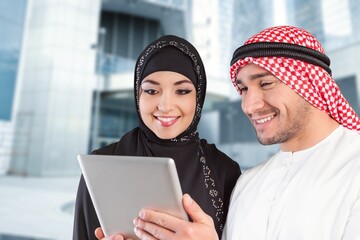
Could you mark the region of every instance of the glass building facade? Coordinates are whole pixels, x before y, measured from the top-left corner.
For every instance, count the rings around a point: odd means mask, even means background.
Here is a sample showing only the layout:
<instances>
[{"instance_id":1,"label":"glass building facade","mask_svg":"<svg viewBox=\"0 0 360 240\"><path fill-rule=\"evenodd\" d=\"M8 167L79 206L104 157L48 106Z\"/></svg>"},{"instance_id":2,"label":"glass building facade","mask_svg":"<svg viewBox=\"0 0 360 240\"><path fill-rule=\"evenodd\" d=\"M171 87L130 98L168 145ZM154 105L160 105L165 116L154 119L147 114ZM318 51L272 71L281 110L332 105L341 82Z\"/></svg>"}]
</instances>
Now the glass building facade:
<instances>
[{"instance_id":1,"label":"glass building facade","mask_svg":"<svg viewBox=\"0 0 360 240\"><path fill-rule=\"evenodd\" d=\"M74 175L79 173L78 165L76 161L76 154L87 151L89 132L89 119L91 119L91 93L95 85L95 63L96 51L90 47L97 41L100 1L70 1L56 0L52 1L42 0L29 1L27 23L24 32L24 43L22 47L22 56L18 80L21 86L17 94L17 105L13 145L10 164L8 172L15 175L34 176L41 176Z\"/></svg>"},{"instance_id":2,"label":"glass building facade","mask_svg":"<svg viewBox=\"0 0 360 240\"><path fill-rule=\"evenodd\" d=\"M18 83L18 72L20 61L22 43L23 39L24 25L26 14L27 0L16 0L12 1L8 0L0 0L0 175L5 174L9 166L11 157L14 128L14 120L16 104L16 94Z\"/></svg>"},{"instance_id":3,"label":"glass building facade","mask_svg":"<svg viewBox=\"0 0 360 240\"><path fill-rule=\"evenodd\" d=\"M17 72L21 50L21 47L23 31L27 0L16 0L12 1L8 0L0 0L0 52L0 121L10 121L12 117L14 99L16 83Z\"/></svg>"},{"instance_id":4,"label":"glass building facade","mask_svg":"<svg viewBox=\"0 0 360 240\"><path fill-rule=\"evenodd\" d=\"M233 10L232 26L233 29L232 34L232 41L231 45L234 51L240 46L251 36L263 29L274 24L274 12L273 8L274 0L259 0L255 1L239 0L235 0Z\"/></svg>"}]
</instances>

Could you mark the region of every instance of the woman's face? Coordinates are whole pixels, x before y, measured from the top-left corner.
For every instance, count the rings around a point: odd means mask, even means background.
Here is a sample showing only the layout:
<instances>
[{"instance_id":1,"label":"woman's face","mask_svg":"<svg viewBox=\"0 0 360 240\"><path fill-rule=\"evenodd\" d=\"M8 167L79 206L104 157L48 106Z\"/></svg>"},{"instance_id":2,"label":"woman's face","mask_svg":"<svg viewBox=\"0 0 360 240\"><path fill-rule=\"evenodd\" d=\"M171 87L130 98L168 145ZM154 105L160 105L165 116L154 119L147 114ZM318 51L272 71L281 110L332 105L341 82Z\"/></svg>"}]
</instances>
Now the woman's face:
<instances>
[{"instance_id":1,"label":"woman's face","mask_svg":"<svg viewBox=\"0 0 360 240\"><path fill-rule=\"evenodd\" d=\"M139 104L140 114L143 121L147 127L157 135L160 139L168 139L175 138L187 129L194 118L196 106L196 91L194 85L188 78L181 74L169 71L159 71L148 75L143 79L140 90Z\"/></svg>"}]
</instances>

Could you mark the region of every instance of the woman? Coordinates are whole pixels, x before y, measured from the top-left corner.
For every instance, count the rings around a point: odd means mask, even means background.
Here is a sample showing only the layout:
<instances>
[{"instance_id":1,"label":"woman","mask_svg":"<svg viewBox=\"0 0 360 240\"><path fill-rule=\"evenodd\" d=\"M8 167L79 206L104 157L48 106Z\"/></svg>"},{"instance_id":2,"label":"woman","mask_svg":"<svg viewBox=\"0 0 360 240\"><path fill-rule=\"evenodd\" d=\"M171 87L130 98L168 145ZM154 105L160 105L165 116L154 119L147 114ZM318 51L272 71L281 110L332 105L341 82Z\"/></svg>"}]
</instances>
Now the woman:
<instances>
[{"instance_id":1,"label":"woman","mask_svg":"<svg viewBox=\"0 0 360 240\"><path fill-rule=\"evenodd\" d=\"M174 159L183 193L188 193L201 207L204 211L212 217L218 234L220 237L226 218L231 192L241 172L238 164L216 148L215 144L208 144L206 140L200 139L197 130L205 97L206 85L206 79L205 70L201 59L196 49L187 41L178 37L169 35L161 37L148 45L140 55L136 63L135 70L134 94L139 121L139 126L126 134L117 142L93 152L94 154L109 155L123 155L169 157ZM76 201L73 239L96 239L94 232L100 225L83 178L81 177Z\"/></svg>"}]
</instances>

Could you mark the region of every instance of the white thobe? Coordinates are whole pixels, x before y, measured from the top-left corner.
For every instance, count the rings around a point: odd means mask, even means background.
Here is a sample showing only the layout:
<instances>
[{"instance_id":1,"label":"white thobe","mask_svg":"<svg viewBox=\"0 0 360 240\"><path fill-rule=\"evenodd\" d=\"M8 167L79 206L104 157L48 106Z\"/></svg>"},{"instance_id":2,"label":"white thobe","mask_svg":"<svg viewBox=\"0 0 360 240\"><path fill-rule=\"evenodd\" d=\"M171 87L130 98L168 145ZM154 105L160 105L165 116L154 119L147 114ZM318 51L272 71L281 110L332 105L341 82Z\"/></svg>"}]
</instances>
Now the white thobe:
<instances>
[{"instance_id":1,"label":"white thobe","mask_svg":"<svg viewBox=\"0 0 360 240\"><path fill-rule=\"evenodd\" d=\"M232 194L229 212L222 240L335 240L360 240L360 134L340 126L318 144L308 149L297 152L279 152L269 160L247 171L241 175Z\"/></svg>"}]
</instances>

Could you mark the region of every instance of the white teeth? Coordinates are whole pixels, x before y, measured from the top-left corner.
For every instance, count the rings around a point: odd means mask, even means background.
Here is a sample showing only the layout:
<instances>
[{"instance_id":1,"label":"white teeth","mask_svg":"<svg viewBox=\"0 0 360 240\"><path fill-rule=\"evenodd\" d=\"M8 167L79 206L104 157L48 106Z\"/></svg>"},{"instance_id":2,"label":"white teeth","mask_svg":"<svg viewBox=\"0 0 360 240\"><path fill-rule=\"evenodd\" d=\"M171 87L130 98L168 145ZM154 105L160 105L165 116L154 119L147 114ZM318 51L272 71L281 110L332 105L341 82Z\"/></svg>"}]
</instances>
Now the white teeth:
<instances>
[{"instance_id":1,"label":"white teeth","mask_svg":"<svg viewBox=\"0 0 360 240\"><path fill-rule=\"evenodd\" d=\"M160 121L165 122L170 122L176 119L176 117L168 118L170 117L163 118L165 117L157 117Z\"/></svg>"},{"instance_id":2,"label":"white teeth","mask_svg":"<svg viewBox=\"0 0 360 240\"><path fill-rule=\"evenodd\" d=\"M273 116L271 116L269 117L257 120L256 119L256 123L257 123L261 124L266 122L269 121L275 117Z\"/></svg>"}]
</instances>

